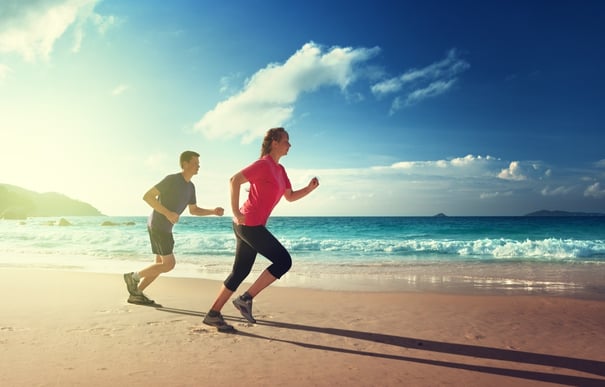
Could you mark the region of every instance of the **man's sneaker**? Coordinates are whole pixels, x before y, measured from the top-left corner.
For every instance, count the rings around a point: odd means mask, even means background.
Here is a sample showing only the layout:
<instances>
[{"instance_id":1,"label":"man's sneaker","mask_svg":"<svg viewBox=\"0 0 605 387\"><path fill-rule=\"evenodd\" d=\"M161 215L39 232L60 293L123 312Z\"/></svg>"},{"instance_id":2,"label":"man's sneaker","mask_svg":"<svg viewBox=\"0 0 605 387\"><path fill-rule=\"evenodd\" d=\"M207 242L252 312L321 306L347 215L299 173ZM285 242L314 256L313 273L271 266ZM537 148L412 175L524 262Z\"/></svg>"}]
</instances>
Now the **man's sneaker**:
<instances>
[{"instance_id":1,"label":"man's sneaker","mask_svg":"<svg viewBox=\"0 0 605 387\"><path fill-rule=\"evenodd\" d=\"M234 306L239 310L243 317L244 317L251 323L256 323L256 321L252 315L252 299L245 301L240 298L242 297L237 297L232 301Z\"/></svg>"},{"instance_id":2,"label":"man's sneaker","mask_svg":"<svg viewBox=\"0 0 605 387\"><path fill-rule=\"evenodd\" d=\"M123 277L125 282L127 286L128 292L132 295L140 295L143 294L139 291L138 286L139 281L134 279L133 276L134 273L125 273Z\"/></svg>"},{"instance_id":3,"label":"man's sneaker","mask_svg":"<svg viewBox=\"0 0 605 387\"><path fill-rule=\"evenodd\" d=\"M135 295L130 295L127 301L129 303L140 305L156 307L161 307L163 306L150 299L142 293Z\"/></svg>"},{"instance_id":4,"label":"man's sneaker","mask_svg":"<svg viewBox=\"0 0 605 387\"><path fill-rule=\"evenodd\" d=\"M225 322L223 317L222 314L218 313L219 314L215 316L211 316L207 313L204 319L203 323L210 326L216 327L219 332L235 332L235 331L234 327L230 325Z\"/></svg>"}]
</instances>

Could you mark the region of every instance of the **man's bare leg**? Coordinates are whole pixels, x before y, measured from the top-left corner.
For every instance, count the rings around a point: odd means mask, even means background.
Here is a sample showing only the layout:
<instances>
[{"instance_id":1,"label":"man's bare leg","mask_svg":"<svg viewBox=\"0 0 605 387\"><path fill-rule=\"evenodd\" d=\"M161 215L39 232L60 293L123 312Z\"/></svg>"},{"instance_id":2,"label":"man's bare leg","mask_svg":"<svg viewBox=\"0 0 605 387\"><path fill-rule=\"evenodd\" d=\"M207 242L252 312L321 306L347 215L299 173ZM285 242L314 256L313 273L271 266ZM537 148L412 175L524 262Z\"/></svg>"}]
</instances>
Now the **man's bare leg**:
<instances>
[{"instance_id":1,"label":"man's bare leg","mask_svg":"<svg viewBox=\"0 0 605 387\"><path fill-rule=\"evenodd\" d=\"M176 263L174 253L169 255L165 256L156 255L156 263L138 272L138 276L142 279L138 287L141 292L149 286L160 274L165 273L170 271L174 268Z\"/></svg>"}]
</instances>

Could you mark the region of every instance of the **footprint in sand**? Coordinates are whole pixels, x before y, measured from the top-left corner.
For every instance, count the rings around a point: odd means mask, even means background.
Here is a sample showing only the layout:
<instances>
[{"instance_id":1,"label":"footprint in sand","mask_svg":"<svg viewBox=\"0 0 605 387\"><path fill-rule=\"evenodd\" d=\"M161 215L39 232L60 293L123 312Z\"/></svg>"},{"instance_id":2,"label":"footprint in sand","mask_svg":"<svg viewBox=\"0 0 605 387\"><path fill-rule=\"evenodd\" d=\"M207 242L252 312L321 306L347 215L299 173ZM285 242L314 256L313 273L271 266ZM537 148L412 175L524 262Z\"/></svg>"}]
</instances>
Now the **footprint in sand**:
<instances>
[{"instance_id":1,"label":"footprint in sand","mask_svg":"<svg viewBox=\"0 0 605 387\"><path fill-rule=\"evenodd\" d=\"M468 332L465 334L465 338L471 340L480 340L485 339L485 336L478 333Z\"/></svg>"},{"instance_id":2,"label":"footprint in sand","mask_svg":"<svg viewBox=\"0 0 605 387\"><path fill-rule=\"evenodd\" d=\"M185 320L178 319L174 319L176 320L162 321L152 321L145 323L148 325L153 326L166 325L170 324L179 323L183 322Z\"/></svg>"},{"instance_id":3,"label":"footprint in sand","mask_svg":"<svg viewBox=\"0 0 605 387\"><path fill-rule=\"evenodd\" d=\"M91 334L101 336L114 336L116 331L119 331L123 329L116 328L94 327L91 328L77 328L68 330L65 332L72 333L87 334Z\"/></svg>"},{"instance_id":4,"label":"footprint in sand","mask_svg":"<svg viewBox=\"0 0 605 387\"><path fill-rule=\"evenodd\" d=\"M0 331L3 332L18 332L27 331L30 329L28 328L17 328L9 326L4 326L6 327L0 327Z\"/></svg>"},{"instance_id":5,"label":"footprint in sand","mask_svg":"<svg viewBox=\"0 0 605 387\"><path fill-rule=\"evenodd\" d=\"M195 328L190 328L190 334L203 334L210 333L210 330L206 328L202 327L193 327ZM213 330L214 332L214 329Z\"/></svg>"}]
</instances>

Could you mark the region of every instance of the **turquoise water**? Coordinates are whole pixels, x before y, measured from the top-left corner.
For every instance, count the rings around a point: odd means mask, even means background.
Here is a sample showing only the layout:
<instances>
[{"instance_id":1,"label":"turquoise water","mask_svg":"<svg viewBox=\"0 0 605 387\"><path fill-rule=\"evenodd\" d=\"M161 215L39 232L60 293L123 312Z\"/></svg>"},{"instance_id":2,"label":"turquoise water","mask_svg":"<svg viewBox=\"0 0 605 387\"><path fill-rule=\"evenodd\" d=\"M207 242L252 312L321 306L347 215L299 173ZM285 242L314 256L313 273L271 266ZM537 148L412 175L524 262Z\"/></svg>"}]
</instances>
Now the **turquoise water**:
<instances>
[{"instance_id":1,"label":"turquoise water","mask_svg":"<svg viewBox=\"0 0 605 387\"><path fill-rule=\"evenodd\" d=\"M605 292L605 217L276 217L272 217L268 226L293 255L294 268L280 281L280 285L318 287L331 289L473 291L547 293L599 296ZM25 221L0 220L0 267L29 267L107 272L131 271L141 269L152 261L146 229L146 217L65 217L71 226L57 226L58 218L31 218ZM183 217L175 227L177 267L170 275L222 280L229 273L233 260L234 242L230 217ZM257 274L268 262L260 256L254 269Z\"/></svg>"}]
</instances>

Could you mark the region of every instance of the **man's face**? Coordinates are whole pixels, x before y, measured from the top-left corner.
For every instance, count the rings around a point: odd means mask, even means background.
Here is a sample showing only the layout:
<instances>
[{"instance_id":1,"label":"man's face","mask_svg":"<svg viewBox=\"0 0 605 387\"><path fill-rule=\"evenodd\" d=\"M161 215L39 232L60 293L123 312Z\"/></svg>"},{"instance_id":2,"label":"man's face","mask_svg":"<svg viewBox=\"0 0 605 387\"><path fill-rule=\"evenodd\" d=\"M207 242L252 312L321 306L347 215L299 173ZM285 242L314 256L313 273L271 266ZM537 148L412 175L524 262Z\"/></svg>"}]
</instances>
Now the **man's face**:
<instances>
[{"instance_id":1,"label":"man's face","mask_svg":"<svg viewBox=\"0 0 605 387\"><path fill-rule=\"evenodd\" d=\"M195 175L198 173L200 166L199 157L192 157L190 161L186 162L183 163L183 168L184 172L189 173L187 174Z\"/></svg>"}]
</instances>

